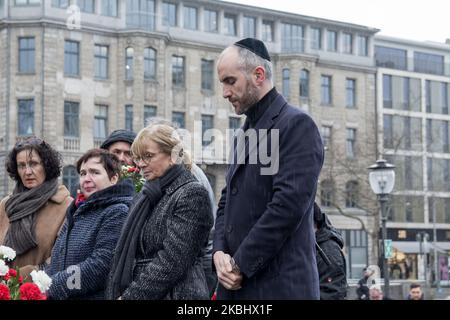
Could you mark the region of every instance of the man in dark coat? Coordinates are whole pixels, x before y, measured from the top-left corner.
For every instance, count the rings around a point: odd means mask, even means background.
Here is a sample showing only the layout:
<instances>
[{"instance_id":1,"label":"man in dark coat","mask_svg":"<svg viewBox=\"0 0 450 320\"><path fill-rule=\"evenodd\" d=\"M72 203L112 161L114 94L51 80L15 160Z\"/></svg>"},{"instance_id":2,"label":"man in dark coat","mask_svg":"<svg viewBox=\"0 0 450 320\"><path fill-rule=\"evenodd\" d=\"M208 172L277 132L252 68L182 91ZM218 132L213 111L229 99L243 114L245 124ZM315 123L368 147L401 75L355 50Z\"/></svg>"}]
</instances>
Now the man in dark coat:
<instances>
[{"instance_id":1,"label":"man in dark coat","mask_svg":"<svg viewBox=\"0 0 450 320\"><path fill-rule=\"evenodd\" d=\"M216 219L213 258L220 284L217 295L217 299L319 299L319 281L315 253L315 238L313 224L313 207L319 174L322 167L324 154L322 141L317 127L309 115L288 104L273 86L270 57L263 42L249 38L240 41L225 49L218 61L218 75L223 87L223 96L231 102L237 114L246 114L247 118L243 127L234 139L233 158L226 174L226 185L222 192Z\"/></svg>"},{"instance_id":2,"label":"man in dark coat","mask_svg":"<svg viewBox=\"0 0 450 320\"><path fill-rule=\"evenodd\" d=\"M340 234L332 225L326 214L322 212L318 205L315 202L314 207L314 220L316 228L316 232L317 252L316 256L319 275L320 289L320 296L321 300L340 300L345 299L347 290L346 269L346 264L345 257L342 251L344 244L342 236Z\"/></svg>"}]
</instances>

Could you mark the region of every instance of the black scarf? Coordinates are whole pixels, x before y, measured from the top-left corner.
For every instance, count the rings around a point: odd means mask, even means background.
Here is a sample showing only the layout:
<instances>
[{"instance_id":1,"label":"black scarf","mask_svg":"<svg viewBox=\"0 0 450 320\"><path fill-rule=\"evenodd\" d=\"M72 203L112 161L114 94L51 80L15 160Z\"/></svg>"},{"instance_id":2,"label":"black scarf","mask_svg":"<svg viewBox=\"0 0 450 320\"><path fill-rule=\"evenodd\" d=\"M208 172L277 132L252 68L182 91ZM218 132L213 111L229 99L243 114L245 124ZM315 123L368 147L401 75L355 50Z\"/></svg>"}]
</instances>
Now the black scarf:
<instances>
[{"instance_id":1,"label":"black scarf","mask_svg":"<svg viewBox=\"0 0 450 320\"><path fill-rule=\"evenodd\" d=\"M36 213L47 204L48 200L58 191L58 183L56 178L45 182L35 188L29 189L25 188L22 183L17 183L12 195L5 203L5 210L9 220L10 224L4 240L4 244L14 249L18 256L37 246L35 231L35 227Z\"/></svg>"},{"instance_id":2,"label":"black scarf","mask_svg":"<svg viewBox=\"0 0 450 320\"><path fill-rule=\"evenodd\" d=\"M129 285L132 281L134 263L138 245L138 241L143 227L146 220L160 200L166 190L185 169L184 165L173 165L163 176L157 179L145 182L142 191L136 198L131 208L117 244L112 262L106 294L106 299L117 299Z\"/></svg>"}]
</instances>

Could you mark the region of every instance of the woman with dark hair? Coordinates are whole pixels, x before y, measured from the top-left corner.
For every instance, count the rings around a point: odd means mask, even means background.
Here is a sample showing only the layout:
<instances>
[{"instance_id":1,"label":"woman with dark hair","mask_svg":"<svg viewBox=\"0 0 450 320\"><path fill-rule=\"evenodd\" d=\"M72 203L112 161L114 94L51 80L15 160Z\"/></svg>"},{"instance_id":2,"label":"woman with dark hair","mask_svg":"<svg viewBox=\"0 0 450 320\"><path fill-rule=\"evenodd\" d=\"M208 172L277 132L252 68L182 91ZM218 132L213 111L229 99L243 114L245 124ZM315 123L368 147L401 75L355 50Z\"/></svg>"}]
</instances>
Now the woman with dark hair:
<instances>
[{"instance_id":1,"label":"woman with dark hair","mask_svg":"<svg viewBox=\"0 0 450 320\"><path fill-rule=\"evenodd\" d=\"M119 181L121 164L116 156L103 149L93 149L86 152L77 162L76 167L79 174L81 193L68 209L65 222L53 249L51 263L46 271L52 279L52 285L48 292L49 299L103 299L106 282L114 249L134 194L134 186L129 179Z\"/></svg>"},{"instance_id":2,"label":"woman with dark hair","mask_svg":"<svg viewBox=\"0 0 450 320\"><path fill-rule=\"evenodd\" d=\"M6 158L6 169L9 175L16 183L13 193L5 198L0 203L0 244L10 247L16 251L17 256L13 262L11 267L19 267L24 279L33 269L42 268L48 261L59 230L64 221L66 209L72 200L66 187L57 183L61 170L61 158L59 153L43 140L35 137L31 137L17 143Z\"/></svg>"}]
</instances>

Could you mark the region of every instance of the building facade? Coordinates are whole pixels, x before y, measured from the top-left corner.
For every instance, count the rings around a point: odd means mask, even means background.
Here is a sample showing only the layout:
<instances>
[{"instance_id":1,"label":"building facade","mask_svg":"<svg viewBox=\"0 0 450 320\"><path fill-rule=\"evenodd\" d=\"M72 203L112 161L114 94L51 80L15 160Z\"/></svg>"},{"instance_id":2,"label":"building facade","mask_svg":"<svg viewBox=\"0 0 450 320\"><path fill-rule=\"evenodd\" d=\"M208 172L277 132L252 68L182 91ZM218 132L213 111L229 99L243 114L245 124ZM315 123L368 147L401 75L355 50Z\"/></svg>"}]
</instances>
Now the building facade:
<instances>
[{"instance_id":1,"label":"building facade","mask_svg":"<svg viewBox=\"0 0 450 320\"><path fill-rule=\"evenodd\" d=\"M442 281L448 281L448 251L450 247L450 168L449 129L450 45L442 43L419 42L382 36L375 36L375 56L377 68L377 94L378 148L387 160L396 166L396 180L390 210L388 224L388 237L393 240L394 256L390 261L391 277L401 279L422 279L435 280L437 274Z\"/></svg>"},{"instance_id":2,"label":"building facade","mask_svg":"<svg viewBox=\"0 0 450 320\"><path fill-rule=\"evenodd\" d=\"M376 71L374 56L374 34L379 30L358 25L218 1L132 0L128 1L106 0L0 0L0 162L4 163L5 156L17 141L32 134L43 137L60 151L64 159L62 181L75 193L78 177L73 164L86 150L98 146L112 130L123 128L138 131L154 116L170 120L192 133L191 146L194 160L206 171L218 199L223 186L226 167L228 129L236 129L243 124L244 118L236 115L228 102L222 98L221 86L216 75L217 58L225 47L245 37L256 37L266 42L274 65L274 84L290 103L304 109L313 117L320 129L326 146L326 160L320 180L317 201L345 237L349 278L359 278L363 267L377 262L377 209L367 181L367 167L374 162L376 151L375 101ZM0 196L12 191L12 183L1 165ZM203 134L208 129L217 129L214 139Z\"/></svg>"}]
</instances>

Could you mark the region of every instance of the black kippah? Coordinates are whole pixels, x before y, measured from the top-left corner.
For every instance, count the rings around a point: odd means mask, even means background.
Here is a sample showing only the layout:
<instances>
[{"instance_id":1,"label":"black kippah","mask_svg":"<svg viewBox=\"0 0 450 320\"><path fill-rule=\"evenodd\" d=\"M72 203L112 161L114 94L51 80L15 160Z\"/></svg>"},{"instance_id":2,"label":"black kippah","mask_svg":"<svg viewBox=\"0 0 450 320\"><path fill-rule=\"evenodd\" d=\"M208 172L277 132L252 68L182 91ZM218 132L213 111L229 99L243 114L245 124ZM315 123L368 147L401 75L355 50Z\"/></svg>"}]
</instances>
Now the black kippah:
<instances>
[{"instance_id":1,"label":"black kippah","mask_svg":"<svg viewBox=\"0 0 450 320\"><path fill-rule=\"evenodd\" d=\"M245 38L235 43L234 45L244 48L254 53L260 57L269 61L271 61L268 51L264 43L261 41L257 39L251 38Z\"/></svg>"}]
</instances>

